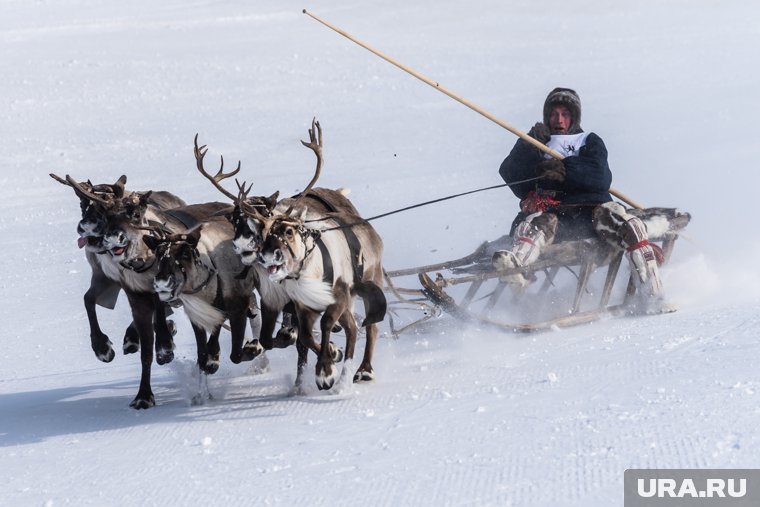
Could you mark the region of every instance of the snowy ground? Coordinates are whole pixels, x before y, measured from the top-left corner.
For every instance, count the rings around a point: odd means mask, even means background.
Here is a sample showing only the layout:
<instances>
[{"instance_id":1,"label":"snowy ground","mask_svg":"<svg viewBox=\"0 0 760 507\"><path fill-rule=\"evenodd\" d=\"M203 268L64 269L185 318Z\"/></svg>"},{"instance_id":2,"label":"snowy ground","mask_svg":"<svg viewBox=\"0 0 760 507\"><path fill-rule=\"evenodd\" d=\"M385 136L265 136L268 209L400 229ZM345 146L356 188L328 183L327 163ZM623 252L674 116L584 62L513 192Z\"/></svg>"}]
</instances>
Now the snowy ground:
<instances>
[{"instance_id":1,"label":"snowy ground","mask_svg":"<svg viewBox=\"0 0 760 507\"><path fill-rule=\"evenodd\" d=\"M752 63L760 46L759 7L748 2L699 0L618 4L594 0L579 2L450 2L383 0L366 5L340 0L322 6L271 0L252 2L124 2L3 0L0 4L1 137L0 226L5 254L0 259L0 298L4 328L0 361L0 505L166 505L215 504L621 506L623 471L628 468L760 468L760 375L756 366L760 351L760 238L751 217L758 185L755 132L760 74ZM615 187L646 205L678 206L695 217L664 276L671 296L682 310L671 315L613 320L565 330L518 337L454 325L445 318L424 332L379 340L375 364L378 381L332 394L311 390L306 396L289 396L296 362L294 350L271 352L269 369L262 373L226 361L208 384L214 399L200 406L189 405L197 386L191 330L180 312L176 361L153 371L157 407L143 412L128 408L139 381L139 357L121 355L106 365L92 355L81 297L89 284L89 268L74 239L79 204L71 191L48 178L50 172L108 183L127 173L131 189L169 189L191 202L221 198L196 172L191 147L196 131L213 155L241 161L257 193L293 192L305 186L313 169L313 155L299 144L313 115L324 126L326 163L320 185L349 187L357 207L369 216L433 198L500 183L496 170L515 137L301 14L304 6L524 130L537 121L545 94L556 85L574 87L584 100L584 128L601 134L609 148ZM393 269L459 257L504 232L518 204L505 190L495 190L392 216L375 223L386 244L386 267ZM116 344L130 318L125 300L113 311L100 310L101 324Z\"/></svg>"}]
</instances>

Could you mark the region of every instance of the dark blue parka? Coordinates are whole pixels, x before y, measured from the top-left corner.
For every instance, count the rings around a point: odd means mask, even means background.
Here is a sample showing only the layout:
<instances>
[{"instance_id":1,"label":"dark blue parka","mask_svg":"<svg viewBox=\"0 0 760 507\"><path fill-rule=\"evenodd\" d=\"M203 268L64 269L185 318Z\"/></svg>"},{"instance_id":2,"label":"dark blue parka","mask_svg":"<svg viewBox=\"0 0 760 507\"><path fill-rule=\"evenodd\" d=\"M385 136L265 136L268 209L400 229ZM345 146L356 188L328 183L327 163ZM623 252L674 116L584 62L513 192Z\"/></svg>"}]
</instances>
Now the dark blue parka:
<instances>
[{"instance_id":1,"label":"dark blue parka","mask_svg":"<svg viewBox=\"0 0 760 507\"><path fill-rule=\"evenodd\" d=\"M545 190L557 192L554 198L562 202L557 208L546 211L558 213L560 220L556 241L575 237L589 237L593 235L591 215L594 206L612 200L609 191L612 178L607 159L607 150L601 137L591 132L586 139L586 144L578 151L578 155L566 157L562 161L566 171L565 181L540 180L510 185L511 191L522 200L530 191ZM518 139L513 149L500 166L499 173L506 183L536 177L535 169L538 163L544 160L543 152L524 140ZM527 216L521 212L515 220L512 229Z\"/></svg>"}]
</instances>

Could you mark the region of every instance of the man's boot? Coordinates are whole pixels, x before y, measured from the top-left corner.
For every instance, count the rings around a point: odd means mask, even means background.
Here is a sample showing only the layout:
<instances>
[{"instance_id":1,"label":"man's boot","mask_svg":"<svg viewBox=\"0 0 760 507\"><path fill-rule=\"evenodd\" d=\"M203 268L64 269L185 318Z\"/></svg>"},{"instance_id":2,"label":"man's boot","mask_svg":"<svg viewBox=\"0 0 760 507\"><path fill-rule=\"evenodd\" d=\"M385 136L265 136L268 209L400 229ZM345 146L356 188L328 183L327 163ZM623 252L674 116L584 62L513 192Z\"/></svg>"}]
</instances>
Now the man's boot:
<instances>
[{"instance_id":1,"label":"man's boot","mask_svg":"<svg viewBox=\"0 0 760 507\"><path fill-rule=\"evenodd\" d=\"M541 250L552 242L554 238L558 221L556 215L549 213L536 213L529 216L515 228L513 239L513 247L508 250L502 250L495 252L492 258L492 263L495 269L501 272L508 271L527 266L534 262L539 258ZM506 273L500 276L500 280L507 283L514 288L520 289L526 287L530 282L522 273L517 272L513 273Z\"/></svg>"},{"instance_id":2,"label":"man's boot","mask_svg":"<svg viewBox=\"0 0 760 507\"><path fill-rule=\"evenodd\" d=\"M660 249L656 245L649 243L646 226L641 219L627 213L623 207L616 203L607 203L597 208L594 215L595 227L599 235L615 246L626 248L637 290L637 299L634 305L634 310L643 313L657 313L673 311L674 307L667 305L664 300L664 292L658 266L663 261Z\"/></svg>"}]
</instances>

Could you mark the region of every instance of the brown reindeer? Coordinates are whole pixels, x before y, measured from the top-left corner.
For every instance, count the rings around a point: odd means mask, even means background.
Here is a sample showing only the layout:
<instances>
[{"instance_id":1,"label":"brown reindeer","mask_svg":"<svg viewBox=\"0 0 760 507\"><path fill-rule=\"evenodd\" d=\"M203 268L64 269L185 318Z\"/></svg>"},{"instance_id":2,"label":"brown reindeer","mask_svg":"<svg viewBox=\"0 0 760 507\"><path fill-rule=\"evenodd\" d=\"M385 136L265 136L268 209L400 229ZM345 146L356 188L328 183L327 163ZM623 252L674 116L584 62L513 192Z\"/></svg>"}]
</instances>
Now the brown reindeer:
<instances>
[{"instance_id":1,"label":"brown reindeer","mask_svg":"<svg viewBox=\"0 0 760 507\"><path fill-rule=\"evenodd\" d=\"M164 320L160 319L164 307L153 290L153 279L157 271L157 259L141 239L151 228L164 227L169 233L179 233L193 228L202 220L215 214L229 210L230 205L221 203L209 203L185 206L168 210L159 210L149 206L150 193L129 195L115 201L107 201L92 193L88 193L80 184L67 176L66 180L81 193L87 196L99 205L106 218L106 226L102 241L102 247L108 254L100 259L104 274L112 280L118 281L128 298L135 327L139 336L142 373L138 393L129 406L138 409L150 408L156 404L150 385L150 375L153 358L154 332L153 315L157 315L155 333L156 361L161 365L173 360L173 341Z\"/></svg>"},{"instance_id":2,"label":"brown reindeer","mask_svg":"<svg viewBox=\"0 0 760 507\"><path fill-rule=\"evenodd\" d=\"M113 184L104 184L94 185L89 182L80 182L78 187L74 187L65 179L53 174L49 175L60 183L73 188L80 201L82 217L77 226L79 249L84 248L86 257L92 271L90 286L84 296L84 303L90 328L91 346L97 358L104 362L111 362L115 356L111 340L101 329L97 318L96 305L110 309L114 309L121 286L118 279L109 278L103 270L103 262L109 263L107 252L101 244L107 223L105 209L113 209L118 201L134 193L124 190L127 178L124 174ZM162 210L187 205L182 199L168 192L161 191L149 193L148 205ZM123 353L128 354L139 351L139 337L132 321L125 332L123 343ZM173 322L167 320L166 324L173 334L175 330ZM91 199L92 194L101 200L97 202ZM172 312L168 309L164 309L167 315ZM77 188L85 189L84 193Z\"/></svg>"},{"instance_id":3,"label":"brown reindeer","mask_svg":"<svg viewBox=\"0 0 760 507\"><path fill-rule=\"evenodd\" d=\"M330 336L334 325L339 322L346 331L345 361L342 376L353 374L354 383L375 378L371 362L378 330L376 324L384 319L386 303L382 288L382 240L371 225L355 213L343 210L331 213L313 213L304 203L304 199L319 177L322 164L322 132L318 122L313 120L309 143L301 142L315 153L317 162L314 176L300 196L291 202L279 206L268 216L255 207L241 206L251 227L261 239L261 248L257 257L259 264L265 269L270 281L280 285L295 305L299 326L299 360L296 384L300 386L306 363L306 350L310 349L317 353L316 382L319 389L330 389L339 378L330 344ZM348 373L352 363L357 335L357 327L352 310L352 298L356 295L363 298L366 317L361 325L366 327L367 340L363 360L357 371ZM317 344L312 334L314 324L320 316L321 343Z\"/></svg>"},{"instance_id":4,"label":"brown reindeer","mask_svg":"<svg viewBox=\"0 0 760 507\"><path fill-rule=\"evenodd\" d=\"M243 341L248 312L256 283L256 270L248 270L245 276L239 276L245 268L232 246L233 230L229 221L223 217L213 217L205 220L196 228L187 232L160 237L145 235L142 239L158 258L158 269L153 282L153 286L161 301L171 303L180 302L192 324L197 344L199 368L207 374L214 374L219 368L219 334L224 321L229 319L232 338L231 360L235 363L254 358L244 356ZM210 336L207 343L207 332Z\"/></svg>"},{"instance_id":5,"label":"brown reindeer","mask_svg":"<svg viewBox=\"0 0 760 507\"><path fill-rule=\"evenodd\" d=\"M239 173L241 166L240 161L234 170L225 173L223 156L219 170L212 176L205 168L204 161L207 150L205 145L199 147L197 134L194 140L194 151L199 172L206 178L224 195L234 203L234 208L227 216L234 229L233 247L246 267L241 276L252 270L258 271L256 287L261 297L261 327L259 337L244 345L244 360L253 359L262 349L283 348L295 343L297 335L297 324L294 317L294 308L288 296L281 285L270 281L266 272L256 261L262 242L261 236L250 227L249 216L244 210L256 209L265 216L271 216L273 210L278 203L279 191L267 197L261 196L248 196L252 187L237 181L238 193L234 194L222 187L222 181L232 177ZM321 188L313 188L308 191L303 199L312 211L323 212L343 211L358 214L352 203L346 198L344 191ZM283 326L273 338L277 317L283 311ZM337 362L341 359L340 352L333 347L333 355ZM281 205L287 205L294 202L293 198L283 200Z\"/></svg>"}]
</instances>

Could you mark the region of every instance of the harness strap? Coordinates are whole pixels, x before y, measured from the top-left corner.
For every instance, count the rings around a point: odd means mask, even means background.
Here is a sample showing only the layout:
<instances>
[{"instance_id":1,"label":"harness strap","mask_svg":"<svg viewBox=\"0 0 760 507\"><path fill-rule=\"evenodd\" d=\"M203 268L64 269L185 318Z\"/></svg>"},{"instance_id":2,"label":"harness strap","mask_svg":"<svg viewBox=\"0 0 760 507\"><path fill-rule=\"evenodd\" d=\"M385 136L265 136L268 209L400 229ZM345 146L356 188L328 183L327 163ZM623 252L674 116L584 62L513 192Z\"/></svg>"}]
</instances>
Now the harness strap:
<instances>
[{"instance_id":1,"label":"harness strap","mask_svg":"<svg viewBox=\"0 0 760 507\"><path fill-rule=\"evenodd\" d=\"M525 236L521 236L516 239L521 242L527 243L533 246L536 246L535 242L531 239Z\"/></svg>"},{"instance_id":2,"label":"harness strap","mask_svg":"<svg viewBox=\"0 0 760 507\"><path fill-rule=\"evenodd\" d=\"M315 242L320 251L322 257L323 267L323 276L322 278L323 282L330 284L332 286L334 283L334 271L332 261L328 250L321 237L315 238Z\"/></svg>"},{"instance_id":3,"label":"harness strap","mask_svg":"<svg viewBox=\"0 0 760 507\"><path fill-rule=\"evenodd\" d=\"M203 266L207 272L207 276L205 280L197 287L188 291L183 291L184 294L191 295L198 293L202 290L211 282L212 279L216 274L217 278L217 299L219 296L219 292L221 288L221 280L218 276L218 272L212 258L209 257L212 267L208 266L200 260L200 257L198 257L197 264ZM183 268L181 270L184 276L187 276ZM216 299L213 305L216 306Z\"/></svg>"},{"instance_id":4,"label":"harness strap","mask_svg":"<svg viewBox=\"0 0 760 507\"><path fill-rule=\"evenodd\" d=\"M122 267L129 270L139 274L143 273L149 270L155 265L157 261L157 257L155 255L152 257L153 261L150 264L146 265L139 269L134 268L134 267L124 263L123 261L119 263Z\"/></svg>"},{"instance_id":5,"label":"harness strap","mask_svg":"<svg viewBox=\"0 0 760 507\"><path fill-rule=\"evenodd\" d=\"M657 244L651 243L645 239L629 246L626 249L626 251L631 252L649 246L652 248L658 266L664 264L664 254L661 248Z\"/></svg>"},{"instance_id":6,"label":"harness strap","mask_svg":"<svg viewBox=\"0 0 760 507\"><path fill-rule=\"evenodd\" d=\"M348 245L351 256L352 265L354 270L354 277L356 282L363 280L363 264L361 261L361 243L350 225L355 225L350 223L342 218L337 216L329 217L339 224L340 229L343 233Z\"/></svg>"},{"instance_id":7,"label":"harness strap","mask_svg":"<svg viewBox=\"0 0 760 507\"><path fill-rule=\"evenodd\" d=\"M306 198L311 199L320 203L330 212L334 212L338 211L336 207L332 205L333 204L312 191L310 191L306 194ZM299 196L297 195L292 197L295 198Z\"/></svg>"},{"instance_id":8,"label":"harness strap","mask_svg":"<svg viewBox=\"0 0 760 507\"><path fill-rule=\"evenodd\" d=\"M174 218L182 223L187 229L191 229L198 225L198 220L188 213L178 209L171 209L163 211L164 213Z\"/></svg>"}]
</instances>

